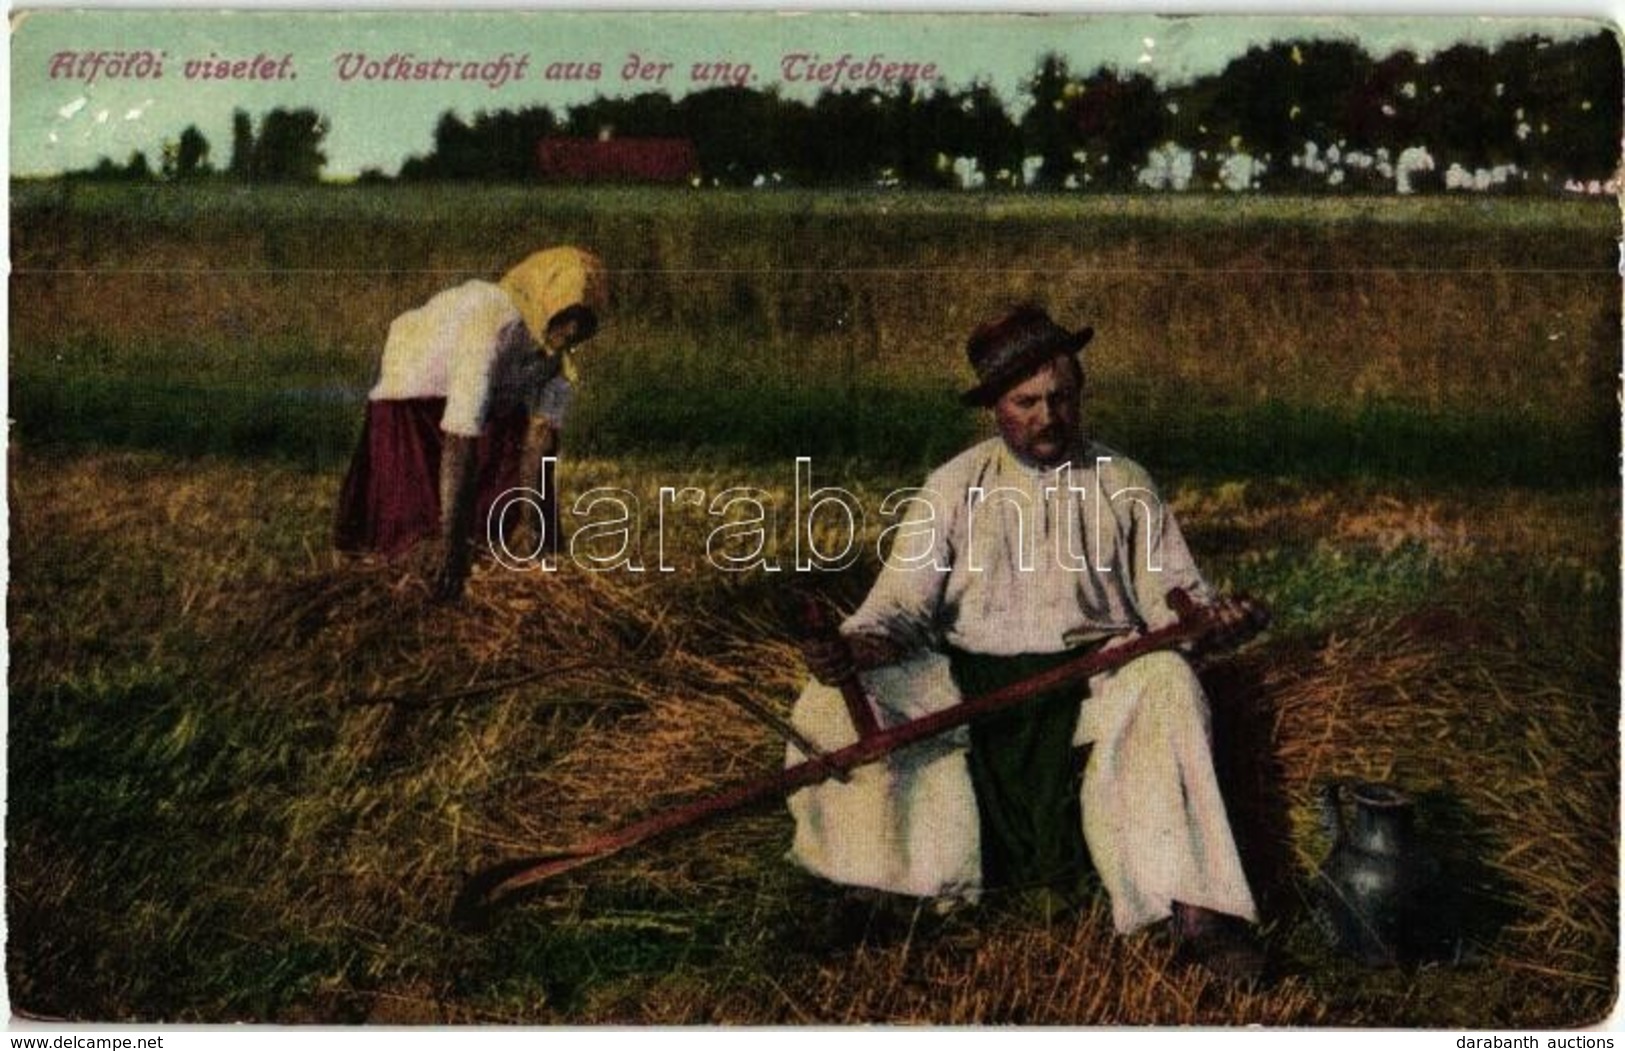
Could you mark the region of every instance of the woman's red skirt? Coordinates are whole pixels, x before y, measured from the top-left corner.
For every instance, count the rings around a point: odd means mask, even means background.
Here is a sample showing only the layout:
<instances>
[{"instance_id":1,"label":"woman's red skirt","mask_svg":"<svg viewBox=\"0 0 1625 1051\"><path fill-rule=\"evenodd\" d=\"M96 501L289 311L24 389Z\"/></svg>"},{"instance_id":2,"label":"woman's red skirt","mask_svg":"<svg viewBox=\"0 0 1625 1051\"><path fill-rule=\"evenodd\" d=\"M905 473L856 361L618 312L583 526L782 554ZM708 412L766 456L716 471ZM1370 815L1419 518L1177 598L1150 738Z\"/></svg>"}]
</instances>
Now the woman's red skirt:
<instances>
[{"instance_id":1,"label":"woman's red skirt","mask_svg":"<svg viewBox=\"0 0 1625 1051\"><path fill-rule=\"evenodd\" d=\"M340 493L334 543L339 550L398 556L423 538L438 536L440 529L439 475L443 436L439 425L445 408L445 398L369 400L363 431ZM528 414L522 409L488 423L476 446L475 461L478 480L473 536L485 541L489 510L502 493L519 485L519 464L528 422ZM544 511L550 549L557 543L556 497L551 463L546 470ZM520 516L509 513L505 525L512 529Z\"/></svg>"}]
</instances>

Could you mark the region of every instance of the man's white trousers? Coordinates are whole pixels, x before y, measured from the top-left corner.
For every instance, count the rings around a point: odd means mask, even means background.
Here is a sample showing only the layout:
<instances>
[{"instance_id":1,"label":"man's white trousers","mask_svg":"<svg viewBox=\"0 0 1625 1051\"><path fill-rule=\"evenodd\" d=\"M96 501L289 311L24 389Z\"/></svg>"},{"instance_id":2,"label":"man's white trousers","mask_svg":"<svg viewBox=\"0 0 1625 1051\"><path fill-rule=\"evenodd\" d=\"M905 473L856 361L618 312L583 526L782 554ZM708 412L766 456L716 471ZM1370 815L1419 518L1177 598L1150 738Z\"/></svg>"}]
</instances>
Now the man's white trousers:
<instances>
[{"instance_id":1,"label":"man's white trousers","mask_svg":"<svg viewBox=\"0 0 1625 1051\"><path fill-rule=\"evenodd\" d=\"M1092 746L1081 789L1084 834L1095 866L1110 897L1115 928L1125 933L1168 917L1173 900L1254 920L1257 914L1239 859L1213 768L1208 702L1185 659L1167 652L1149 654L1090 681L1090 697L1082 704L1073 744ZM790 858L810 871L832 881L915 896L976 898L980 891L979 831L975 799L964 755L969 736L961 729L856 770L847 784L832 780L796 792L788 802L797 825ZM960 702L945 657L932 655L864 674L881 726L890 726ZM819 747L831 751L857 739L839 691L810 681L795 705L791 721ZM805 759L792 745L786 763Z\"/></svg>"}]
</instances>

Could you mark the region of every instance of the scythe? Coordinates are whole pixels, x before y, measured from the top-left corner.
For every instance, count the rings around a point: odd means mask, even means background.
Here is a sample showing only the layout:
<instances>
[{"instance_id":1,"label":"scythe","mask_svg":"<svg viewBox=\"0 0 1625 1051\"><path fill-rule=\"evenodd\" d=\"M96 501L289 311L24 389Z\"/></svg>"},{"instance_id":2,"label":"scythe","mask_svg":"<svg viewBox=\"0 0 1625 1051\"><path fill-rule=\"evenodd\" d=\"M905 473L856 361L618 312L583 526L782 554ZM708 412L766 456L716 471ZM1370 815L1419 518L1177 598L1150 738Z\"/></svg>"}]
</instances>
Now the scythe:
<instances>
[{"instance_id":1,"label":"scythe","mask_svg":"<svg viewBox=\"0 0 1625 1051\"><path fill-rule=\"evenodd\" d=\"M1196 605L1182 590L1169 591L1168 602L1179 618L1166 627L1134 637L1117 646L1094 650L1032 677L889 728L880 728L861 684L854 675L840 685L859 738L838 750L812 755L804 761L763 776L735 784L711 796L656 813L598 835L560 852L510 859L488 867L468 877L452 908L452 923L463 928L478 927L500 907L518 902L542 882L665 834L773 797L782 796L882 759L901 748L923 741L992 713L1014 707L1041 693L1112 670L1150 652L1184 646L1236 644L1269 625L1269 613L1259 602L1238 596L1230 608L1241 616L1226 618L1217 607Z\"/></svg>"}]
</instances>

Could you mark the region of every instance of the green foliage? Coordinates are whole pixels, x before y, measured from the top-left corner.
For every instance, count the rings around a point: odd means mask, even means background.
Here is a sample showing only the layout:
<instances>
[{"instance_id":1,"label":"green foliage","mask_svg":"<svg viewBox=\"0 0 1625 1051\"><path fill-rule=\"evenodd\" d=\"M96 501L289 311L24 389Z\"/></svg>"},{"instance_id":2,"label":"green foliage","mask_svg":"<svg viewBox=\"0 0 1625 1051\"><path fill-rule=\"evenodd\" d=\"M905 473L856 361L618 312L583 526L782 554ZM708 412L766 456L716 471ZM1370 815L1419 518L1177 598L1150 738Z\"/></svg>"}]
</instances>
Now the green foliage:
<instances>
[{"instance_id":1,"label":"green foliage","mask_svg":"<svg viewBox=\"0 0 1625 1051\"><path fill-rule=\"evenodd\" d=\"M520 181L530 178L535 173L537 140L555 131L555 117L546 107L527 107L516 111L478 112L470 125L452 112L443 113L434 130L434 150L427 156L409 158L399 171L402 181L455 180Z\"/></svg>"},{"instance_id":2,"label":"green foliage","mask_svg":"<svg viewBox=\"0 0 1625 1051\"><path fill-rule=\"evenodd\" d=\"M327 156L319 149L328 129L326 119L311 109L288 110L278 107L262 116L253 147L250 178L257 181L274 182L316 182L319 178Z\"/></svg>"},{"instance_id":3,"label":"green foliage","mask_svg":"<svg viewBox=\"0 0 1625 1051\"><path fill-rule=\"evenodd\" d=\"M211 172L208 160L210 149L207 140L195 125L189 125L175 143L165 143L163 175L167 178L190 180Z\"/></svg>"},{"instance_id":4,"label":"green foliage","mask_svg":"<svg viewBox=\"0 0 1625 1051\"><path fill-rule=\"evenodd\" d=\"M232 150L226 174L239 182L318 182L327 159L320 146L330 127L325 118L312 109L290 110L278 107L262 115L257 132L248 113L239 109L233 112ZM120 177L132 181L149 181L160 175L164 180L189 182L212 173L209 159L210 145L196 126L188 125L175 140L162 142L159 172L153 172L144 154L134 153L122 172L116 172L105 158L89 172L69 172L66 177L104 179Z\"/></svg>"},{"instance_id":5,"label":"green foliage","mask_svg":"<svg viewBox=\"0 0 1625 1051\"><path fill-rule=\"evenodd\" d=\"M26 443L81 448L101 447L151 449L189 457L216 455L284 460L321 471L346 462L353 448L362 409L361 392L302 388L246 388L241 385L201 385L153 379L113 379L92 376L61 379L17 375L10 386L17 403L16 436Z\"/></svg>"},{"instance_id":6,"label":"green foliage","mask_svg":"<svg viewBox=\"0 0 1625 1051\"><path fill-rule=\"evenodd\" d=\"M937 187L950 183L940 159L974 158L988 186L1109 191L1132 187L1151 150L1168 142L1215 158L1236 151L1270 161L1260 187L1275 191L1393 188L1393 177L1351 167L1335 186L1288 161L1308 144L1397 157L1412 146L1429 149L1440 171L1453 162L1469 169L1518 164L1528 187L1554 188L1568 178L1607 179L1619 165L1621 49L1612 31L1577 39L1515 38L1492 50L1461 43L1425 60L1403 49L1377 59L1347 39L1293 39L1252 47L1218 73L1163 87L1144 74L1104 65L1086 73L1071 70L1057 53L1041 55L1020 99L1002 101L982 82L952 90L942 83L824 91L811 104L743 86L712 88L674 99L660 92L572 106L559 129L547 109L477 114L470 124L449 111L439 119L433 153L402 166L403 179L523 179L533 177L535 140L550 134L688 138L696 144L705 183L736 187L773 174L788 185ZM1029 182L1020 175L1028 158L1037 160Z\"/></svg>"},{"instance_id":7,"label":"green foliage","mask_svg":"<svg viewBox=\"0 0 1625 1051\"><path fill-rule=\"evenodd\" d=\"M1040 158L1041 164L1036 174L1034 183L1039 189L1060 189L1074 164L1071 154L1075 135L1067 102L1071 80L1066 62L1059 55L1049 54L1040 59L1039 68L1027 87L1032 101L1020 123L1026 154Z\"/></svg>"},{"instance_id":8,"label":"green foliage","mask_svg":"<svg viewBox=\"0 0 1625 1051\"><path fill-rule=\"evenodd\" d=\"M1053 52L1041 56L1020 100L1001 100L984 81L951 90L944 82L824 91L811 103L740 85L707 88L674 99L661 92L599 98L569 108L562 120L545 106L441 114L433 131L433 150L402 162L401 181L525 182L537 177L537 142L552 135L684 138L694 143L704 184L737 187L768 179L776 185L935 188L953 185L952 162L973 159L987 187L1119 191L1133 186L1151 151L1169 142L1204 158L1208 168L1233 151L1269 161L1258 186L1271 192L1392 190L1393 175L1350 166L1335 185L1290 162L1307 145L1398 157L1406 148L1427 148L1440 172L1451 163L1471 169L1516 165L1520 176L1506 187L1553 191L1569 179L1609 180L1619 167L1621 51L1612 30L1581 38L1558 42L1534 36L1509 40L1493 50L1461 43L1425 60L1403 49L1377 59L1345 39L1297 39L1252 47L1217 73L1170 86L1108 64L1082 74ZM327 120L313 110L276 108L261 116L257 130L246 111L234 111L229 177L245 182L312 182L322 177ZM207 170L208 145L191 126L163 148L162 175L184 180ZM144 154L120 166L106 159L80 178L145 180L154 177ZM1038 160L1029 183L1022 174L1029 157ZM1442 186L1438 176L1417 188ZM1213 185L1210 171L1196 185Z\"/></svg>"},{"instance_id":9,"label":"green foliage","mask_svg":"<svg viewBox=\"0 0 1625 1051\"><path fill-rule=\"evenodd\" d=\"M1101 394L1099 431L1143 461L1159 465L1160 472L1211 479L1233 473L1249 477L1289 476L1311 481L1369 478L1406 478L1448 485L1475 484L1552 488L1594 484L1610 477L1619 461L1618 435L1600 421L1583 423L1560 413L1542 414L1461 408L1431 414L1400 403L1374 403L1352 408L1271 402L1225 409L1201 408L1151 417L1126 413L1107 391Z\"/></svg>"},{"instance_id":10,"label":"green foliage","mask_svg":"<svg viewBox=\"0 0 1625 1051\"><path fill-rule=\"evenodd\" d=\"M239 109L233 111L232 128L232 149L228 172L232 177L241 181L247 181L251 176L253 164L254 136L252 119L246 111Z\"/></svg>"},{"instance_id":11,"label":"green foliage","mask_svg":"<svg viewBox=\"0 0 1625 1051\"><path fill-rule=\"evenodd\" d=\"M1167 140L1165 129L1169 120L1167 99L1154 82L1142 74L1125 75L1103 69L1064 89L1061 111L1065 116L1062 139L1046 155L1046 168L1052 155L1070 165L1073 153L1080 149L1089 157L1084 169L1089 178L1085 185L1097 184L1096 189L1122 190L1133 186L1137 170L1152 149ZM1205 119L1198 113L1193 119Z\"/></svg>"}]
</instances>

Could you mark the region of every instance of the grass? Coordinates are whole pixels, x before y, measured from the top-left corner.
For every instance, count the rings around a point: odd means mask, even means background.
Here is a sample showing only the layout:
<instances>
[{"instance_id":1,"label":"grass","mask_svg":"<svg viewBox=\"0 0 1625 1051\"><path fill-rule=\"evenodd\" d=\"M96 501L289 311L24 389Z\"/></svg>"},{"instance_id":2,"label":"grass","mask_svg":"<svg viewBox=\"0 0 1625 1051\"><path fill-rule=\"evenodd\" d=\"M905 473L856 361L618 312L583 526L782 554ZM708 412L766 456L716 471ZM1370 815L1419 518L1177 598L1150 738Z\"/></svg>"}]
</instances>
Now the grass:
<instances>
[{"instance_id":1,"label":"grass","mask_svg":"<svg viewBox=\"0 0 1625 1051\"><path fill-rule=\"evenodd\" d=\"M11 345L8 979L19 1012L87 1020L547 1024L964 1024L1564 1027L1601 1020L1617 994L1618 761L1617 214L1566 202L578 193L430 189L265 191L16 187ZM655 509L660 486L756 486L777 509L791 507L794 455L871 506L986 429L951 403L968 378L958 348L989 303L1036 294L1066 317L1092 320L1090 427L1158 476L1211 580L1264 598L1278 619L1260 643L1207 666L1223 777L1283 976L1265 992L1242 995L1175 966L1160 935L1112 936L1103 901L1058 918L1004 895L951 915L843 894L787 865L788 815L766 806L573 873L481 934L455 930L445 916L464 875L773 768L784 746L746 705L786 713L801 684L791 611L801 590L849 606L873 578L879 518L866 521L861 562L841 574L721 574L703 561L712 517L674 514L665 541L675 572L514 574L483 563L455 612L427 604L428 549L395 563L339 559L328 549L333 505L387 319L455 276L489 275L533 246L538 230L601 245L616 267L616 317L582 360L590 381L565 441L564 493L615 486ZM1317 788L1333 775L1397 780L1420 796L1424 832L1471 907L1453 963L1371 972L1330 955L1306 908L1310 873L1328 846L1314 819ZM780 511L768 543L787 553L797 523ZM660 537L636 537L646 566Z\"/></svg>"},{"instance_id":2,"label":"grass","mask_svg":"<svg viewBox=\"0 0 1625 1051\"><path fill-rule=\"evenodd\" d=\"M1126 195L1022 192L948 193L847 190L757 190L651 191L640 188L551 186L544 191L550 209L585 222L619 214L664 219L691 214L697 200L755 215L912 215L957 217L969 213L999 220L1079 217L1094 220L1158 218L1187 228L1190 224L1232 226L1238 221L1371 223L1407 228L1435 222L1456 229L1499 231L1512 227L1590 226L1585 210L1611 211L1607 203L1518 196L1329 196L1295 197L1199 193ZM67 207L95 219L126 219L134 210L175 226L222 219L253 223L268 219L279 224L322 223L358 219L394 226L407 214L432 222L480 213L505 219L534 216L539 190L531 185L402 184L383 187L333 186L264 188L221 183L128 185L19 179L13 183L14 208L21 211Z\"/></svg>"},{"instance_id":3,"label":"grass","mask_svg":"<svg viewBox=\"0 0 1625 1051\"><path fill-rule=\"evenodd\" d=\"M1437 483L1559 488L1593 485L1607 479L1619 461L1618 435L1597 420L1494 409L1429 412L1403 404L1372 404L1352 410L1268 401L1239 408L1201 407L1145 413L1106 389L1090 427L1106 441L1167 473L1216 480L1236 476L1295 477L1303 480L1408 479ZM956 408L953 389L799 384L759 375L731 383L607 384L581 406L572 425L571 453L634 460L665 470L699 459L741 464L756 472L789 468L800 455L830 466L856 464L901 475L920 475L979 436L978 420ZM362 388L309 386L275 389L149 376L112 379L71 374L15 376L11 390L16 434L29 444L79 449L114 447L157 450L180 456L218 455L277 460L320 471L342 470L353 451L362 414Z\"/></svg>"},{"instance_id":4,"label":"grass","mask_svg":"<svg viewBox=\"0 0 1625 1051\"><path fill-rule=\"evenodd\" d=\"M577 452L668 463L693 455L774 460L808 453L916 473L965 441L971 427L950 400L971 378L960 349L968 330L1001 302L1037 297L1063 318L1097 328L1089 356L1100 433L1165 473L1452 479L1484 484L1571 485L1610 481L1617 472L1617 213L1589 202L1539 200L1098 198L1093 196L722 194L646 191L536 192L519 188L175 188L18 184L14 206L10 371L17 432L30 445L146 447L181 454L267 455L323 471L345 461L390 318L453 280L491 276L544 241L573 239L597 248L611 263L615 311L582 360L591 391L566 442Z\"/></svg>"}]
</instances>

